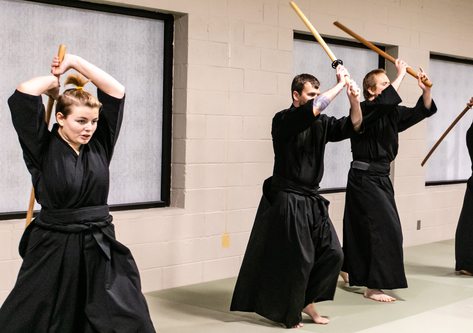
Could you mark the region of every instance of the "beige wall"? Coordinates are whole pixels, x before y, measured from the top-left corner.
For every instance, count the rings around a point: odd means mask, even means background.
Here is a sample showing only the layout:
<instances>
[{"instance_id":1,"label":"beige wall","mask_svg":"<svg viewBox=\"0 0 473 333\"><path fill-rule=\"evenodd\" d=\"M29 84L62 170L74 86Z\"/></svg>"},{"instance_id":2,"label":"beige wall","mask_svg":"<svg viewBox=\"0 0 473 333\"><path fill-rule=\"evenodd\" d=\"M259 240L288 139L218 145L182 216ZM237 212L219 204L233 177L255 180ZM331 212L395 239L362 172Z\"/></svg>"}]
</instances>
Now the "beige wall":
<instances>
[{"instance_id":1,"label":"beige wall","mask_svg":"<svg viewBox=\"0 0 473 333\"><path fill-rule=\"evenodd\" d=\"M175 42L172 207L114 213L119 240L131 248L141 271L144 292L234 276L238 273L260 195L262 181L271 174L273 157L270 136L270 124L273 113L290 105L289 89L292 76L293 30L307 31L285 0L143 0L139 1L114 1L123 5L174 13L176 17L176 38ZM331 24L337 19L369 40L395 46L399 56L414 65L421 66L428 71L430 51L450 55L469 57L473 54L473 45L470 39L473 32L473 3L469 0L436 1L432 0L334 0L301 0L296 1L324 36L347 38L345 34ZM426 124L420 124L400 135L400 151L394 166L394 184L404 232L406 246L452 238L462 201L464 184L425 188L424 171L419 164L427 149L425 140ZM12 287L21 262L17 254L17 247L23 228L23 221L0 222L0 304ZM330 212L340 238L345 194L331 194L326 196L331 202ZM405 79L401 92L405 104L413 106L420 92L415 81L410 77ZM227 249L220 246L223 232L230 233L231 246ZM416 230L417 219L422 221L422 230Z\"/></svg>"}]
</instances>

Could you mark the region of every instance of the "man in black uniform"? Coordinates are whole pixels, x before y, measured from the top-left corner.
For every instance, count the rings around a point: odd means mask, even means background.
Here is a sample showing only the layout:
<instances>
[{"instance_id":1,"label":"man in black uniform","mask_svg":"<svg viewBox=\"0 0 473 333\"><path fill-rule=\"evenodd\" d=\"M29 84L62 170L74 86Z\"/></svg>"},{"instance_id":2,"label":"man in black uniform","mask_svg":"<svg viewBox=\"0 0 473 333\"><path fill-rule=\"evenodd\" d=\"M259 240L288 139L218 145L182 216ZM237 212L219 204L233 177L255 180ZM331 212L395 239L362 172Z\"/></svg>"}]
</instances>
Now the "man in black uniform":
<instances>
[{"instance_id":1,"label":"man in black uniform","mask_svg":"<svg viewBox=\"0 0 473 333\"><path fill-rule=\"evenodd\" d=\"M380 302L393 302L395 298L384 293L382 289L395 289L408 287L404 271L401 224L395 202L393 186L389 177L391 163L396 157L398 150L398 133L407 129L435 113L437 109L431 97L431 88L425 85L422 80L428 78L424 72L419 73L418 84L422 91L416 105L412 108L400 106L401 99L396 91L406 73L407 64L398 59L396 63L398 74L392 85L383 69L375 69L366 75L363 82L363 92L365 99L361 104L363 115L363 130L351 137L353 160L348 176L344 218L343 247L345 260L343 270L348 273L350 286L366 286L365 297Z\"/></svg>"},{"instance_id":2,"label":"man in black uniform","mask_svg":"<svg viewBox=\"0 0 473 333\"><path fill-rule=\"evenodd\" d=\"M290 108L277 113L273 118L272 127L273 146L275 157L273 176L264 181L263 194L235 289L230 310L255 312L269 319L283 324L289 328L302 326L301 312L308 314L316 323L325 324L329 321L317 313L313 302L333 300L338 276L343 259L343 255L338 238L328 215L328 201L317 193L323 173L325 144L330 141L338 141L348 138L361 124L361 111L359 101L359 90L355 83L347 78L349 72L342 66L337 67L337 85L320 95L318 79L308 74L302 74L295 77L291 89L293 103ZM351 108L350 116L337 119L321 113L346 85Z\"/></svg>"},{"instance_id":3,"label":"man in black uniform","mask_svg":"<svg viewBox=\"0 0 473 333\"><path fill-rule=\"evenodd\" d=\"M473 235L473 174L468 180L461 212L455 235L455 247L456 271L460 274L473 275L473 241L472 243ZM466 142L473 169L473 122L466 134ZM467 104L471 108L473 105L473 96Z\"/></svg>"}]
</instances>

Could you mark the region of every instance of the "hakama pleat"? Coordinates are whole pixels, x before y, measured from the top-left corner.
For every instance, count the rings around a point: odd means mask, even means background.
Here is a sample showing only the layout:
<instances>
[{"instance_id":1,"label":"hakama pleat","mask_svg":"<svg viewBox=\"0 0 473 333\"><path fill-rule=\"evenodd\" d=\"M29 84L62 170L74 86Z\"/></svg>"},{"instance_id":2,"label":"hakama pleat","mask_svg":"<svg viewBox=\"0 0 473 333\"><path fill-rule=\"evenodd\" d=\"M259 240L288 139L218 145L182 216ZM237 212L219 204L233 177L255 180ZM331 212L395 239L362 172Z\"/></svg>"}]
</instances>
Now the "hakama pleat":
<instances>
[{"instance_id":1,"label":"hakama pleat","mask_svg":"<svg viewBox=\"0 0 473 333\"><path fill-rule=\"evenodd\" d=\"M328 201L319 196L312 196L283 191L273 192L269 191L263 194L257 213L234 293L231 306L231 311L240 311L255 312L269 319L291 327L301 322L301 310L310 303L333 299L338 276L343 259L340 243L327 213Z\"/></svg>"},{"instance_id":2,"label":"hakama pleat","mask_svg":"<svg viewBox=\"0 0 473 333\"><path fill-rule=\"evenodd\" d=\"M456 231L455 242L456 271L465 270L473 274L473 176L468 180L464 198L463 204Z\"/></svg>"},{"instance_id":3,"label":"hakama pleat","mask_svg":"<svg viewBox=\"0 0 473 333\"><path fill-rule=\"evenodd\" d=\"M351 168L349 172L346 196L343 237L344 263L343 270L349 273L349 282L351 286L366 286L372 289L395 289L408 287L404 269L402 244L403 239L400 221L394 198L394 191L388 174L378 174Z\"/></svg>"}]
</instances>

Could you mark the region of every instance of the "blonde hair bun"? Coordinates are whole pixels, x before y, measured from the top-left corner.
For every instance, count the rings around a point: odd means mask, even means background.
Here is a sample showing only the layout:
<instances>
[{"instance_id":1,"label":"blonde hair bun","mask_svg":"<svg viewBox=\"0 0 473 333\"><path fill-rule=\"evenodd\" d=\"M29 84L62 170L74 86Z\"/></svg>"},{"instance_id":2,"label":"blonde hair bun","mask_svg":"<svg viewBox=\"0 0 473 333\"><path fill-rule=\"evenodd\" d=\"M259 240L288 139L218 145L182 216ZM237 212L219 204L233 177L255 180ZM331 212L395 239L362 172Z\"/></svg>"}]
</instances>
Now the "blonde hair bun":
<instances>
[{"instance_id":1,"label":"blonde hair bun","mask_svg":"<svg viewBox=\"0 0 473 333\"><path fill-rule=\"evenodd\" d=\"M89 80L82 75L78 73L74 73L76 74L69 74L66 79L64 83L64 85L70 84L74 85L79 88L81 88L85 86L89 81Z\"/></svg>"},{"instance_id":2,"label":"blonde hair bun","mask_svg":"<svg viewBox=\"0 0 473 333\"><path fill-rule=\"evenodd\" d=\"M56 113L60 112L65 116L69 115L72 110L73 106L85 106L100 109L102 105L98 99L93 95L86 91L81 88L90 81L82 75L78 73L68 75L63 85L71 84L77 86L74 88L70 88L65 90L62 95L61 94L57 100L56 107Z\"/></svg>"}]
</instances>

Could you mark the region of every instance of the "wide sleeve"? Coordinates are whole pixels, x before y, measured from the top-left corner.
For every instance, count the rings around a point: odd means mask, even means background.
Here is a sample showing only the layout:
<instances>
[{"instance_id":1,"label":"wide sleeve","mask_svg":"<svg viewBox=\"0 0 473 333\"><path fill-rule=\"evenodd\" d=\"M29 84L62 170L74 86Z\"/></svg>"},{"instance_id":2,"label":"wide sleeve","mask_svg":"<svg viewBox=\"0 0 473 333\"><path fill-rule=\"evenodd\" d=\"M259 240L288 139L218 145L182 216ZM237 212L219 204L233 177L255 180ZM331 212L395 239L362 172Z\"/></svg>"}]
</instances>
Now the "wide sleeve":
<instances>
[{"instance_id":1,"label":"wide sleeve","mask_svg":"<svg viewBox=\"0 0 473 333\"><path fill-rule=\"evenodd\" d=\"M32 174L34 169L41 170L43 152L47 147L49 141L50 133L45 122L45 111L41 96L30 95L16 90L8 100L8 103L11 113L13 125L18 135L23 154L28 169Z\"/></svg>"},{"instance_id":2,"label":"wide sleeve","mask_svg":"<svg viewBox=\"0 0 473 333\"><path fill-rule=\"evenodd\" d=\"M272 123L272 136L274 140L286 140L297 135L310 127L317 118L313 112L313 100L311 100L302 106L298 107L292 107L289 109L278 112L274 117Z\"/></svg>"},{"instance_id":3,"label":"wide sleeve","mask_svg":"<svg viewBox=\"0 0 473 333\"><path fill-rule=\"evenodd\" d=\"M113 153L114 147L118 138L122 122L124 109L125 97L119 99L109 95L98 89L97 93L99 101L103 104L99 114L99 119L96 132L94 136L101 144L105 149L109 161L111 160Z\"/></svg>"},{"instance_id":4,"label":"wide sleeve","mask_svg":"<svg viewBox=\"0 0 473 333\"><path fill-rule=\"evenodd\" d=\"M326 116L325 119L326 132L327 134L326 138L326 142L334 142L341 141L350 137L355 133L352 122L350 117L343 117L338 119L334 117L330 117Z\"/></svg>"},{"instance_id":5,"label":"wide sleeve","mask_svg":"<svg viewBox=\"0 0 473 333\"><path fill-rule=\"evenodd\" d=\"M396 111L397 107L402 101L402 100L392 85L390 85L385 89L383 90L381 94L371 101L365 101L361 103L362 112L363 116L360 132L360 134L364 132L367 129L376 124L378 120L388 114Z\"/></svg>"},{"instance_id":6,"label":"wide sleeve","mask_svg":"<svg viewBox=\"0 0 473 333\"><path fill-rule=\"evenodd\" d=\"M470 127L467 131L466 136L466 143L469 154L472 164L472 171L473 169L473 122Z\"/></svg>"},{"instance_id":7,"label":"wide sleeve","mask_svg":"<svg viewBox=\"0 0 473 333\"><path fill-rule=\"evenodd\" d=\"M426 118L436 113L437 109L435 102L432 99L432 104L430 109L425 108L422 96L418 100L415 106L412 108L401 106L399 106L397 111L398 113L398 131L401 132L416 124Z\"/></svg>"}]
</instances>

